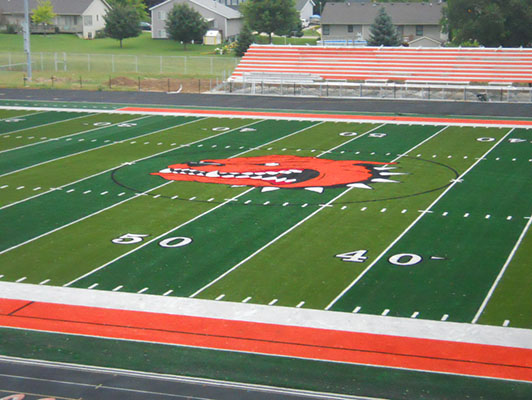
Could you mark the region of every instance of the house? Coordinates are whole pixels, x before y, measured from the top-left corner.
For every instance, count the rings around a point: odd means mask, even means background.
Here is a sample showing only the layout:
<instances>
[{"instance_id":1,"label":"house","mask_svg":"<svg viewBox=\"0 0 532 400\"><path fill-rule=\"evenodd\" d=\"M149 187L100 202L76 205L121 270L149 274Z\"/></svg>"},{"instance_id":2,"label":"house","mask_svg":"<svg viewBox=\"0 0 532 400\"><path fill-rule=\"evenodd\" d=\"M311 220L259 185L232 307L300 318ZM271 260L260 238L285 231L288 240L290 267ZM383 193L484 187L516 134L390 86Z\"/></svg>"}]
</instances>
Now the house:
<instances>
[{"instance_id":1,"label":"house","mask_svg":"<svg viewBox=\"0 0 532 400\"><path fill-rule=\"evenodd\" d=\"M311 22L310 21L310 17L314 14L313 12L313 8L315 4L313 0L296 0L296 8L300 15L300 19L305 21L307 23Z\"/></svg>"},{"instance_id":2,"label":"house","mask_svg":"<svg viewBox=\"0 0 532 400\"><path fill-rule=\"evenodd\" d=\"M208 23L208 30L219 30L223 40L235 40L242 26L243 18L240 12L214 0L168 0L150 8L152 21L152 38L157 39L164 39L168 38L166 31L166 20L167 16L175 4L186 3L199 13Z\"/></svg>"},{"instance_id":3,"label":"house","mask_svg":"<svg viewBox=\"0 0 532 400\"><path fill-rule=\"evenodd\" d=\"M438 47L447 40L447 35L442 32L440 22L442 15L443 3L376 3L357 1L347 1L342 3L336 2L327 2L322 12L321 22L322 32L322 38L324 42L352 41L360 38L370 40L370 27L374 22L380 8L384 7L404 42L417 46L432 47Z\"/></svg>"},{"instance_id":4,"label":"house","mask_svg":"<svg viewBox=\"0 0 532 400\"><path fill-rule=\"evenodd\" d=\"M246 0L168 0L155 6L150 8L152 21L152 38L157 39L164 39L168 38L166 31L166 17L175 4L186 3L201 14L208 23L208 29L221 31L222 36L222 40L236 40L243 23L243 16L238 10L239 6ZM300 14L300 18L308 22L311 15L314 4L313 0L296 0L296 8Z\"/></svg>"},{"instance_id":5,"label":"house","mask_svg":"<svg viewBox=\"0 0 532 400\"><path fill-rule=\"evenodd\" d=\"M104 0L50 0L53 6L53 10L56 15L52 22L57 31L63 33L73 33L88 39L94 38L96 31L101 30L105 27L105 22L103 17L110 8L109 4ZM7 23L21 26L24 20L24 2L19 0L0 0L0 12ZM38 7L37 0L29 0L29 7L30 11ZM38 32L40 27L32 26L32 31Z\"/></svg>"}]
</instances>

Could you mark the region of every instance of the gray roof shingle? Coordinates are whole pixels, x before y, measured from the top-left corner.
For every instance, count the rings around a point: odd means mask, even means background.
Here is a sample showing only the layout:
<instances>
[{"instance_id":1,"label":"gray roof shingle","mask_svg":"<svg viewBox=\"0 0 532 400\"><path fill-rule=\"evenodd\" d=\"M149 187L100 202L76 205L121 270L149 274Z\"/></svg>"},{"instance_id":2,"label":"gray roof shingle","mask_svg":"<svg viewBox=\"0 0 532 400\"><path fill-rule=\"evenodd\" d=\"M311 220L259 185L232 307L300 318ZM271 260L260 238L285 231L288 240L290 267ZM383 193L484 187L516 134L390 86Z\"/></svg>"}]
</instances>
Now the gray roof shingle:
<instances>
[{"instance_id":1,"label":"gray roof shingle","mask_svg":"<svg viewBox=\"0 0 532 400\"><path fill-rule=\"evenodd\" d=\"M394 25L439 25L442 14L442 8L443 4L433 3L382 3L360 2L352 2L346 1L345 3L331 2L326 3L322 13L321 24L339 24L372 25L380 8L384 7L387 13L391 18Z\"/></svg>"},{"instance_id":2,"label":"gray roof shingle","mask_svg":"<svg viewBox=\"0 0 532 400\"><path fill-rule=\"evenodd\" d=\"M51 0L53 7L55 13L61 15L81 15L89 6L94 0ZM24 13L24 2L21 0L0 0L0 8L4 13L13 14L17 14ZM38 5L36 0L29 0L29 10L35 9Z\"/></svg>"}]
</instances>

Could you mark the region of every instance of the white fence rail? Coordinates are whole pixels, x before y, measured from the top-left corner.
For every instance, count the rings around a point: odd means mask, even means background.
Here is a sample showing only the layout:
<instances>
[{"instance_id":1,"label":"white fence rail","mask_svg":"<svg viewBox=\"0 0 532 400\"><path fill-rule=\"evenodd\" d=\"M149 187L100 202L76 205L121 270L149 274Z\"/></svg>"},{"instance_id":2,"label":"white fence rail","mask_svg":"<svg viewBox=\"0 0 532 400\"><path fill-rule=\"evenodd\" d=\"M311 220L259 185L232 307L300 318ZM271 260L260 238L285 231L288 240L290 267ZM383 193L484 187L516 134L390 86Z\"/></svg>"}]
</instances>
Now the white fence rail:
<instances>
[{"instance_id":1,"label":"white fence rail","mask_svg":"<svg viewBox=\"0 0 532 400\"><path fill-rule=\"evenodd\" d=\"M69 72L78 74L95 73L106 73L111 74L124 73L147 74L167 76L180 75L209 76L230 76L240 59L231 57L189 56L159 56L137 55L95 54L55 52L32 52L32 66L34 71L53 73L64 73ZM0 71L26 71L26 55L22 52L0 52Z\"/></svg>"}]
</instances>

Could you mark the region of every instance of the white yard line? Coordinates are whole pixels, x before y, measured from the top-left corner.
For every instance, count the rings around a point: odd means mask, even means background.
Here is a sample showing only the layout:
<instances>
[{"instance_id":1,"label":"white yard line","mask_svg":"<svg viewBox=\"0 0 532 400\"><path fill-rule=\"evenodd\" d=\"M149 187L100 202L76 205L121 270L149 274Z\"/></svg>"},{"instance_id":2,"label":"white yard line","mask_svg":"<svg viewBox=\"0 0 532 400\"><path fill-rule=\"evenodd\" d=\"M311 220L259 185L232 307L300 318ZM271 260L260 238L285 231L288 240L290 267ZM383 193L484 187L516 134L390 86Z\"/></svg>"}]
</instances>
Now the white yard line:
<instances>
[{"instance_id":1,"label":"white yard line","mask_svg":"<svg viewBox=\"0 0 532 400\"><path fill-rule=\"evenodd\" d=\"M0 119L0 122L11 119L22 118L28 117L29 116L41 114L46 112L48 111L43 111L41 112L37 112L26 114L19 115L15 116L7 117ZM0 106L0 109L9 109L4 106Z\"/></svg>"},{"instance_id":2,"label":"white yard line","mask_svg":"<svg viewBox=\"0 0 532 400\"><path fill-rule=\"evenodd\" d=\"M67 122L73 120L83 118L88 116L86 115L83 115L57 121L41 124L39 125L32 125L31 127L23 128L16 130L4 133L1 133L0 136L10 135L13 134L21 132L27 130L36 128L40 128L51 125L56 124L58 124L62 122ZM29 115L42 114L40 113L36 113L35 114L31 114ZM11 117L14 118L21 118L19 117ZM6 119L10 119L12 118L8 118ZM97 114L92 114L95 115Z\"/></svg>"},{"instance_id":3,"label":"white yard line","mask_svg":"<svg viewBox=\"0 0 532 400\"><path fill-rule=\"evenodd\" d=\"M171 182L166 182L158 186L141 193L138 193L131 197L107 207L90 214L71 222L37 236L18 244L4 250L0 251L0 255L4 254L17 248L30 243L41 238L49 235L55 232L59 231L72 225L94 216L138 197L145 195L166 185L173 182L169 181Z\"/></svg>"},{"instance_id":4,"label":"white yard line","mask_svg":"<svg viewBox=\"0 0 532 400\"><path fill-rule=\"evenodd\" d=\"M325 310L329 310L338 300L361 280L383 256L417 224L427 213L435 205L467 174L494 149L509 135L513 132L514 128L513 128L498 141L485 153L463 173L448 186L445 191L432 202L408 227L382 252L375 259L368 267L335 298L326 306Z\"/></svg>"},{"instance_id":5,"label":"white yard line","mask_svg":"<svg viewBox=\"0 0 532 400\"><path fill-rule=\"evenodd\" d=\"M131 254L153 242L187 225L217 209L231 202L256 188L252 187L236 196L235 196L191 219L178 226L173 228L166 232L148 241L126 253L83 275L71 281L64 285L66 287L98 271ZM256 147L262 147L291 136L321 124L322 122L318 123L291 133L280 138L275 139L267 143L261 145ZM256 149L249 149L236 154L228 158L234 158L254 150ZM240 127L236 129L241 129L244 127ZM252 125L249 124L245 126Z\"/></svg>"},{"instance_id":6,"label":"white yard line","mask_svg":"<svg viewBox=\"0 0 532 400\"><path fill-rule=\"evenodd\" d=\"M67 135L48 139L13 148L0 151L0 154L3 153L16 150L49 142L62 140L68 138L74 137L78 135L84 134L98 130L107 128L114 127L121 124L128 123L142 119L143 118L132 118L134 119L123 120L125 121L115 123L110 125L92 128L74 133ZM93 116L99 114L91 114L84 117L88 117Z\"/></svg>"},{"instance_id":7,"label":"white yard line","mask_svg":"<svg viewBox=\"0 0 532 400\"><path fill-rule=\"evenodd\" d=\"M225 132L214 135L192 142L188 143L157 153L155 153L145 157L131 161L133 163L141 161L185 147L189 147L190 146L215 137L221 136L239 129L261 122L262 121L254 121L254 122L244 125L238 127ZM91 178L108 172L113 170L117 168L117 166L108 169L72 182L62 185L55 189L51 189L47 191L41 193L7 205L0 207L0 211L1 210L46 194L51 192L57 189L61 189L68 186L84 181ZM174 129L174 128L190 124L207 119L206 117L195 120L185 122L183 123L167 129ZM157 133L156 131L151 133Z\"/></svg>"},{"instance_id":8,"label":"white yard line","mask_svg":"<svg viewBox=\"0 0 532 400\"><path fill-rule=\"evenodd\" d=\"M516 243L503 266L495 281L472 321L473 324L477 323L481 315L484 311L494 292L507 269L524 238L531 225L532 221L532 215L528 221L523 230Z\"/></svg>"},{"instance_id":9,"label":"white yard line","mask_svg":"<svg viewBox=\"0 0 532 400\"><path fill-rule=\"evenodd\" d=\"M71 281L62 286L67 287L82 279L95 273L114 263L127 256L137 251L155 241L156 241L180 228L189 224L202 217L227 204L231 202L235 199L249 192L255 188L251 188L238 195L202 213L178 226L171 229L146 242L141 245L102 265ZM164 184L171 183L168 182Z\"/></svg>"},{"instance_id":10,"label":"white yard line","mask_svg":"<svg viewBox=\"0 0 532 400\"><path fill-rule=\"evenodd\" d=\"M90 214L69 223L52 230L44 233L35 237L4 250L0 251L0 255L32 242L53 233L63 229L74 224L99 214L131 200L172 183L174 181L168 181L158 186L148 190L140 194L137 194L124 200ZM223 133L226 134L231 131L228 131ZM235 129L241 129L241 127ZM218 134L214 136L219 136Z\"/></svg>"},{"instance_id":11,"label":"white yard line","mask_svg":"<svg viewBox=\"0 0 532 400\"><path fill-rule=\"evenodd\" d=\"M198 290L189 297L193 298L231 273L245 263L289 233L321 211L326 208L335 201L354 188L349 188L325 204L322 205L316 210L284 232L269 242L247 257L225 272L209 283ZM338 148L362 137L378 129L385 125L381 125L376 127L341 144L336 146L329 150L321 153L319 156L323 155Z\"/></svg>"},{"instance_id":12,"label":"white yard line","mask_svg":"<svg viewBox=\"0 0 532 400\"><path fill-rule=\"evenodd\" d=\"M64 156L49 160L16 170L0 175L0 178L39 166L78 155L86 153L106 147L125 142L131 140L154 134L170 129L172 129L178 126L183 125L181 124L176 125L160 129L159 130L143 134L126 139L121 140L112 142L99 146L89 149L85 150L75 153L68 154ZM133 119L128 121L137 121L148 117L138 117L140 118Z\"/></svg>"}]
</instances>

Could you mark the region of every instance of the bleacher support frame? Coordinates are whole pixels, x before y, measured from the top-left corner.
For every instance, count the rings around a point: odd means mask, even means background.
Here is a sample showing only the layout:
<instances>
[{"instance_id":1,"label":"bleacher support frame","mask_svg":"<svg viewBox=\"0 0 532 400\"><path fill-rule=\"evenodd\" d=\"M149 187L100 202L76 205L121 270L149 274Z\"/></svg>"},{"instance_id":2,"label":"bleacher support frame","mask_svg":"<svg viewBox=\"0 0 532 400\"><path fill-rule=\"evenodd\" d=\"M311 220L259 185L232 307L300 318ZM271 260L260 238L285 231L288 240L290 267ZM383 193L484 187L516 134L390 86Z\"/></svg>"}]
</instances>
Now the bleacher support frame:
<instances>
[{"instance_id":1,"label":"bleacher support frame","mask_svg":"<svg viewBox=\"0 0 532 400\"><path fill-rule=\"evenodd\" d=\"M412 100L435 101L468 101L477 102L481 101L498 102L532 103L532 87L505 85L491 85L412 83L402 83L388 82L384 83L372 82L343 82L333 81L311 82L296 82L292 80L252 80L239 82L225 81L216 91L225 93L279 96L352 98Z\"/></svg>"}]
</instances>

